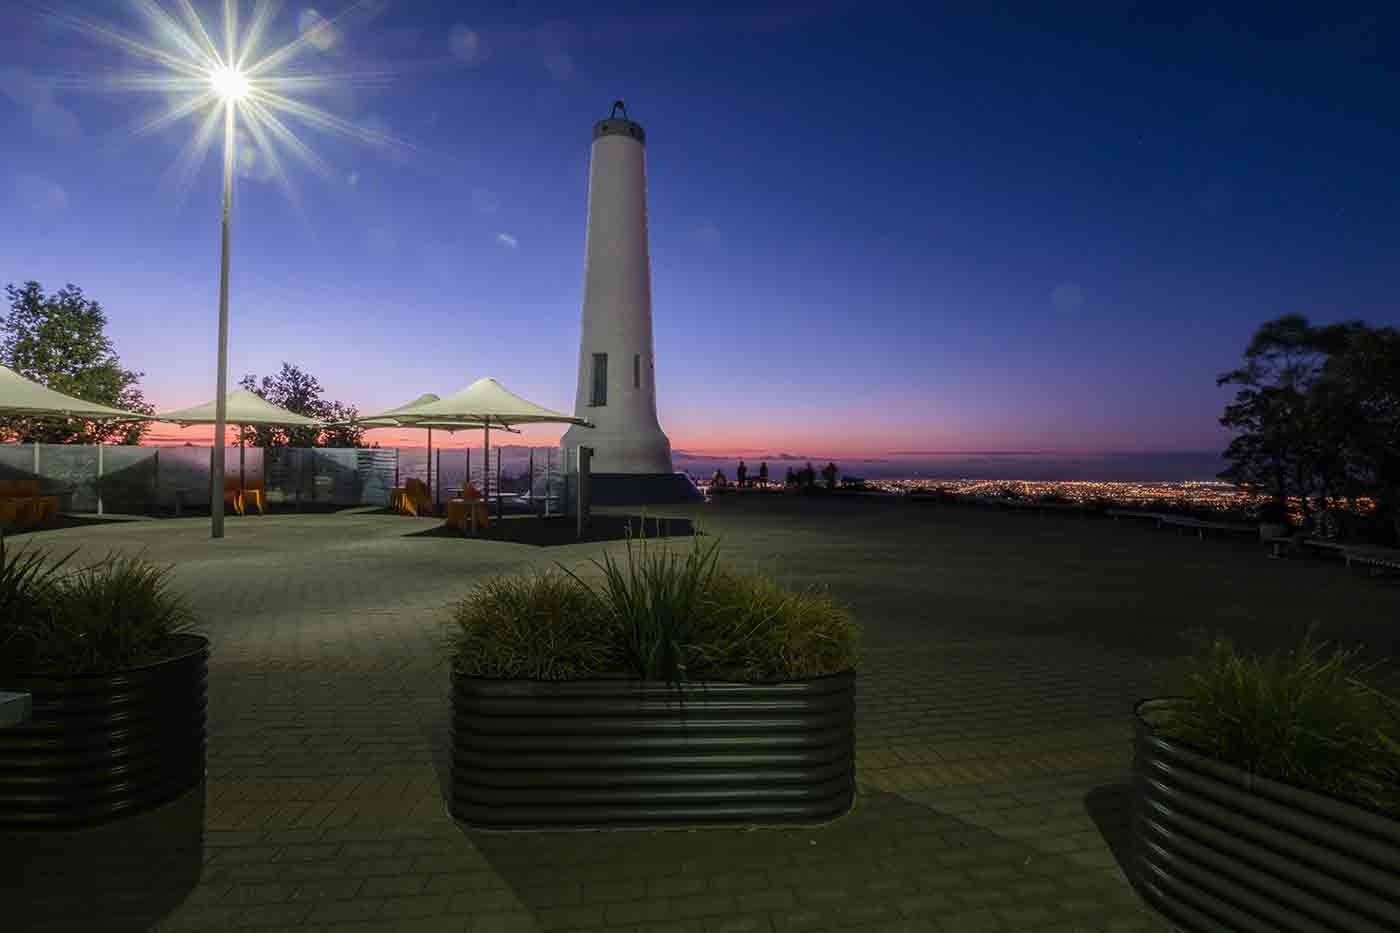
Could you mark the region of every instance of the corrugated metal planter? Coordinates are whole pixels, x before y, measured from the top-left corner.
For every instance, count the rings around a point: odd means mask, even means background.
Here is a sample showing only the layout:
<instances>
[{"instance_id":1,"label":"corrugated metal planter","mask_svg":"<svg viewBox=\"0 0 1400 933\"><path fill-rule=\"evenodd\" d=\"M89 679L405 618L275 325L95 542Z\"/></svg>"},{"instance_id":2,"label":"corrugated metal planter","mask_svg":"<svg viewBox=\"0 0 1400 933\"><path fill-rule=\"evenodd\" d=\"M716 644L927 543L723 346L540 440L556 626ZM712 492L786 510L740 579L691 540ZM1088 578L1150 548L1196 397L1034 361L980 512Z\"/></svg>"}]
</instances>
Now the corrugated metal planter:
<instances>
[{"instance_id":1,"label":"corrugated metal planter","mask_svg":"<svg viewBox=\"0 0 1400 933\"><path fill-rule=\"evenodd\" d=\"M33 694L33 718L23 726L0 730L0 826L41 828L95 825L169 801L202 781L205 772L208 639L198 635L177 635L169 659L114 674L50 677L4 678L4 686Z\"/></svg>"},{"instance_id":2,"label":"corrugated metal planter","mask_svg":"<svg viewBox=\"0 0 1400 933\"><path fill-rule=\"evenodd\" d=\"M673 685L625 680L545 682L482 679L454 673L451 812L458 820L484 829L589 828L740 823L819 823L845 814L854 799L854 673L768 685L710 682Z\"/></svg>"},{"instance_id":3,"label":"corrugated metal planter","mask_svg":"<svg viewBox=\"0 0 1400 933\"><path fill-rule=\"evenodd\" d=\"M1153 905L1190 930L1379 932L1400 930L1400 821L1360 806L1256 776L1193 752L1179 743L1153 733L1150 720L1180 700L1144 700L1136 709L1136 729L1132 871L1141 892Z\"/></svg>"}]
</instances>

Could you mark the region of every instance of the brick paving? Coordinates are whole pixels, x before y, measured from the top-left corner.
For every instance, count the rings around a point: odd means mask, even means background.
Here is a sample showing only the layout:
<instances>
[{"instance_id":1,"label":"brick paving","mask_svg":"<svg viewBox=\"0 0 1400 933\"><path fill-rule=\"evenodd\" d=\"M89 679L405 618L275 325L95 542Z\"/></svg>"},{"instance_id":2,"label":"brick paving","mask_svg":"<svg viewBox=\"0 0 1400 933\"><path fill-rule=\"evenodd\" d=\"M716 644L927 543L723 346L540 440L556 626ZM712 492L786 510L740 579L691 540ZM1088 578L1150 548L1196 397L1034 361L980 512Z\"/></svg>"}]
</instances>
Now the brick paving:
<instances>
[{"instance_id":1,"label":"brick paving","mask_svg":"<svg viewBox=\"0 0 1400 933\"><path fill-rule=\"evenodd\" d=\"M1116 621L1097 624L1044 611L1081 598L1067 590L1059 600L1051 577L1007 574L985 551L988 533L1013 549L1030 533L1056 542L1069 575L1094 572L1075 562L1134 560L1144 548L1215 579L1222 592L1291 584L1259 551L1151 536L1139 528L951 509L936 513L880 504L786 502L775 505L724 503L701 509L702 528L722 536L730 560L775 571L788 582L827 584L864 625L866 650L858 685L858 800L851 814L822 827L493 834L459 827L446 813L448 680L439 642L444 610L478 578L558 562L574 566L620 543L541 548L414 534L434 527L432 521L356 513L231 518L225 542L208 542L206 521L187 519L95 526L30 536L30 540L95 555L117 548L172 562L212 641L208 775L203 791L154 812L91 832L0 836L2 912L26 929L518 931L535 930L722 931L856 930L1027 931L1171 930L1139 898L1122 873L1132 702L1166 688L1178 656L1124 622L1153 612L1146 602L1124 617L1122 580L1104 572L1103 601ZM1400 605L1395 591L1341 579L1340 570L1309 565L1300 583L1323 606L1356 589L1351 616L1385 618ZM974 606L964 582L981 573L987 605ZM1217 623L1238 617L1227 605Z\"/></svg>"}]
</instances>

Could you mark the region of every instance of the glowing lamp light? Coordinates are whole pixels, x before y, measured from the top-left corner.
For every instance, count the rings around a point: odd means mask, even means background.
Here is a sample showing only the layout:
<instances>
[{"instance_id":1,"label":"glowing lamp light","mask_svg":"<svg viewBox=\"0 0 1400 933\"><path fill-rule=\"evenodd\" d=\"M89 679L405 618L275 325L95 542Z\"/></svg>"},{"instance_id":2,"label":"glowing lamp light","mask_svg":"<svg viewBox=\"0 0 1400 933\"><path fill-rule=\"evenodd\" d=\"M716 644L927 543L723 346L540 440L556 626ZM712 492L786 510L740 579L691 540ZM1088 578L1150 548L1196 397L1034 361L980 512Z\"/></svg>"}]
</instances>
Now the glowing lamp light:
<instances>
[{"instance_id":1,"label":"glowing lamp light","mask_svg":"<svg viewBox=\"0 0 1400 933\"><path fill-rule=\"evenodd\" d=\"M128 33L77 13L54 13L58 23L143 61L145 70L119 73L107 79L113 89L166 93L166 106L134 128L139 135L154 132L194 115L197 122L195 134L182 150L177 163L182 188L186 188L223 127L224 150L215 435L210 464L212 476L224 476L229 304L229 228L240 125L247 130L247 140L272 176L297 202L275 148L277 144L324 176L330 170L298 136L287 120L370 144L404 147L387 134L357 126L297 97L327 92L360 81L381 81L386 71L320 73L314 68L296 71L293 63L310 48L324 51L336 44L345 19L365 12L374 0L354 0L342 16L330 21L311 11L302 17L300 37L266 52L261 48L279 8L278 0L254 0L252 20L240 27L239 9L244 0L223 0L222 49L196 10L193 0L130 0L151 32L149 38ZM211 537L223 538L224 525L222 483L211 483Z\"/></svg>"},{"instance_id":2,"label":"glowing lamp light","mask_svg":"<svg viewBox=\"0 0 1400 933\"><path fill-rule=\"evenodd\" d=\"M220 99L231 102L236 102L246 97L250 90L250 84L248 79L238 68L224 65L211 69L209 77L210 83L215 93Z\"/></svg>"}]
</instances>

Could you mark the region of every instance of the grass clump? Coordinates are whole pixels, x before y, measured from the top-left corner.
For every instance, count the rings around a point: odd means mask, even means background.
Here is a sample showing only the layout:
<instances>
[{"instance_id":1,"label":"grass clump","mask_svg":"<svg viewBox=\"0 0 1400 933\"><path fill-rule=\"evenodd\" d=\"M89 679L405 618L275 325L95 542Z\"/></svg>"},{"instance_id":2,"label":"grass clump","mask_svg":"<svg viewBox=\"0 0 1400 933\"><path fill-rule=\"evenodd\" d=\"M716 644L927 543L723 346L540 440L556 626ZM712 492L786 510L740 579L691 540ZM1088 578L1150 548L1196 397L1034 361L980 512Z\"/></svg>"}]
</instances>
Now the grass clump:
<instances>
[{"instance_id":1,"label":"grass clump","mask_svg":"<svg viewBox=\"0 0 1400 933\"><path fill-rule=\"evenodd\" d=\"M596 588L567 570L572 581L596 601L611 628L621 633L628 667L645 679L679 682L688 678L693 632L706 610L706 599L712 588L716 565L718 542L705 548L696 536L693 547L684 556L663 548L649 545L644 535L635 540L629 535L626 541L626 561L621 563L605 552L603 560L592 562L602 575L602 581Z\"/></svg>"},{"instance_id":2,"label":"grass clump","mask_svg":"<svg viewBox=\"0 0 1400 933\"><path fill-rule=\"evenodd\" d=\"M59 676L113 672L163 658L172 637L188 628L193 618L183 599L169 587L169 569L140 558L115 554L87 567L65 571L72 553L56 561L40 550L8 551L0 541L0 672Z\"/></svg>"},{"instance_id":3,"label":"grass clump","mask_svg":"<svg viewBox=\"0 0 1400 933\"><path fill-rule=\"evenodd\" d=\"M852 670L858 655L858 630L845 611L818 592L794 592L761 575L722 570L714 575L704 596L703 610L690 646L690 666L717 676L748 682L802 679Z\"/></svg>"},{"instance_id":4,"label":"grass clump","mask_svg":"<svg viewBox=\"0 0 1400 933\"><path fill-rule=\"evenodd\" d=\"M546 571L524 576L500 576L479 584L455 608L447 639L457 668L463 673L479 677L560 680L580 678L620 666L620 641L595 598L566 575Z\"/></svg>"},{"instance_id":5,"label":"grass clump","mask_svg":"<svg viewBox=\"0 0 1400 933\"><path fill-rule=\"evenodd\" d=\"M1244 655L1225 639L1215 639L1189 678L1185 703L1153 726L1155 731L1251 773L1400 815L1400 705L1367 682L1376 665L1361 665L1354 650L1335 649L1325 656L1310 629L1298 649L1266 656Z\"/></svg>"},{"instance_id":6,"label":"grass clump","mask_svg":"<svg viewBox=\"0 0 1400 933\"><path fill-rule=\"evenodd\" d=\"M520 577L499 577L478 585L456 608L448 632L455 668L471 676L559 680L622 676L675 683L705 679L769 682L822 676L851 670L856 663L857 629L846 612L820 593L792 593L764 576L737 573L719 565L717 544L706 546L697 539L687 553L668 550L642 538L628 540L625 558L593 561L596 579L588 580L567 570Z\"/></svg>"}]
</instances>

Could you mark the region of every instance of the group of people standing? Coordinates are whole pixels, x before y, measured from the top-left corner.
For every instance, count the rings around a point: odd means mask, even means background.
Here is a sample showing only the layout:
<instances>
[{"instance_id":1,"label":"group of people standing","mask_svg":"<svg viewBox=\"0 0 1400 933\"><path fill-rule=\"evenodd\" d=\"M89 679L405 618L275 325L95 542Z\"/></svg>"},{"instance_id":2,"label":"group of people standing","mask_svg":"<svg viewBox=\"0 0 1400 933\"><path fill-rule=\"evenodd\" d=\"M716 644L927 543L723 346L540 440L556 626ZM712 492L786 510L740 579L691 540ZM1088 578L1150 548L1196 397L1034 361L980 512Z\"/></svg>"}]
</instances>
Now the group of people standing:
<instances>
[{"instance_id":1,"label":"group of people standing","mask_svg":"<svg viewBox=\"0 0 1400 933\"><path fill-rule=\"evenodd\" d=\"M755 480L750 479L747 464L740 459L735 472L735 486L743 488L755 485L765 488L769 486L769 469L766 462L761 462ZM788 467L783 485L790 487L815 486L818 474L810 461L801 471ZM839 470L834 462L830 462L819 472L828 488L835 488ZM716 469L709 484L713 487L723 488L730 485L729 480L722 469Z\"/></svg>"}]
</instances>

